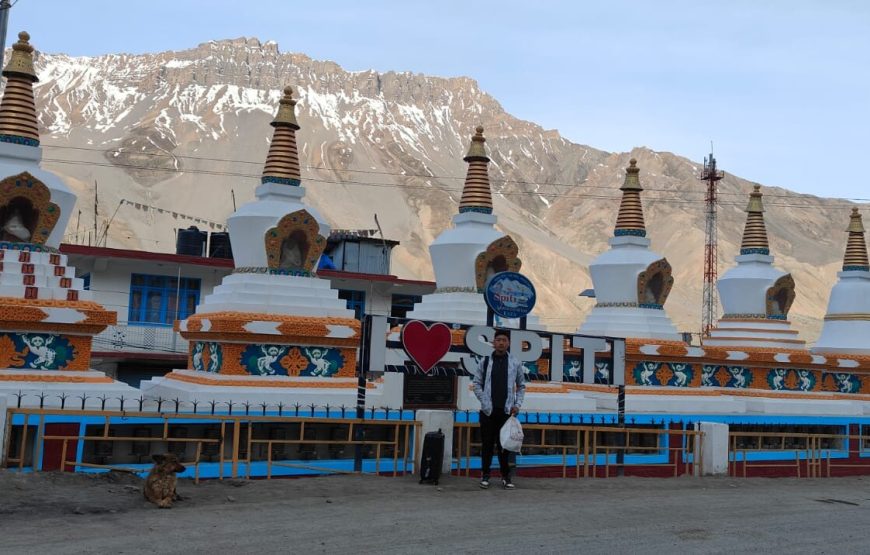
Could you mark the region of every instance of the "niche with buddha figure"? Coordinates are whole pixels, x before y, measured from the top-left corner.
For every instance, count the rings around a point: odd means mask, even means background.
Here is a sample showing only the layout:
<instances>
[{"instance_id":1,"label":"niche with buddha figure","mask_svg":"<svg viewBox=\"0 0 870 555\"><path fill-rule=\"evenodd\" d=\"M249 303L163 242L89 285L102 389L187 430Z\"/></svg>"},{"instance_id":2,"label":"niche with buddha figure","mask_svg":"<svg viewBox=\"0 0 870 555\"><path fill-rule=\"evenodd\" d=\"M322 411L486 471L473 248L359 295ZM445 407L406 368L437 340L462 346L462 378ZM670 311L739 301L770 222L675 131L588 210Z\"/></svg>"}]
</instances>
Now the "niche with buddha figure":
<instances>
[{"instance_id":1,"label":"niche with buddha figure","mask_svg":"<svg viewBox=\"0 0 870 555\"><path fill-rule=\"evenodd\" d=\"M766 314L768 318L775 319L785 319L795 298L795 284L794 280L790 274L786 274L777 279L773 286L767 289L766 294Z\"/></svg>"},{"instance_id":2,"label":"niche with buddha figure","mask_svg":"<svg viewBox=\"0 0 870 555\"><path fill-rule=\"evenodd\" d=\"M673 284L672 270L668 261L664 258L650 264L647 268L638 275L637 282L637 289L638 305L642 307L653 308L662 308L672 288Z\"/></svg>"},{"instance_id":3,"label":"niche with buddha figure","mask_svg":"<svg viewBox=\"0 0 870 555\"><path fill-rule=\"evenodd\" d=\"M319 225L315 218L306 210L302 209L284 216L275 227L268 230L265 235L265 245L267 257L268 269L277 273L284 273L302 275L313 275L326 244L325 238L319 234Z\"/></svg>"},{"instance_id":4,"label":"niche with buddha figure","mask_svg":"<svg viewBox=\"0 0 870 555\"><path fill-rule=\"evenodd\" d=\"M483 290L488 279L494 274L505 271L516 272L520 271L522 263L518 256L518 247L514 240L509 236L505 236L492 242L487 249L476 256L475 265L476 286L479 290Z\"/></svg>"},{"instance_id":5,"label":"niche with buddha figure","mask_svg":"<svg viewBox=\"0 0 870 555\"><path fill-rule=\"evenodd\" d=\"M0 182L0 242L43 244L47 241L60 216L60 208L51 201L51 193L47 186L27 172L14 176L8 177Z\"/></svg>"}]
</instances>

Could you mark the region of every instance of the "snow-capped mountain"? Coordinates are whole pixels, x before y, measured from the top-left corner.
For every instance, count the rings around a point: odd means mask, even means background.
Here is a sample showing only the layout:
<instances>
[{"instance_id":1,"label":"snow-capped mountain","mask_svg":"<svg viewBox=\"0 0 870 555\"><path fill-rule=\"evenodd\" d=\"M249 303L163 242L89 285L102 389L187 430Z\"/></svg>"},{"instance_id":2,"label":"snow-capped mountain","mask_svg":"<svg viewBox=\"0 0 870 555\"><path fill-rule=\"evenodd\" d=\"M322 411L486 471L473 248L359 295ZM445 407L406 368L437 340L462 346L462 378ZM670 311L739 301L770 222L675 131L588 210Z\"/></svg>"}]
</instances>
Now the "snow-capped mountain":
<instances>
[{"instance_id":1,"label":"snow-capped mountain","mask_svg":"<svg viewBox=\"0 0 870 555\"><path fill-rule=\"evenodd\" d=\"M471 78L438 78L412 73L347 72L333 62L314 60L302 54L280 52L277 43L238 39L205 43L185 51L138 55L116 54L91 58L38 53L36 97L47 166L68 178L79 195L78 214L71 219L68 242L85 242L93 227L94 183L99 184L99 228L109 222L107 246L166 251L174 249L175 228L223 222L236 206L252 198L271 137L270 122L285 84L296 90L300 154L308 199L338 228L373 228L376 213L386 236L402 242L394 252L393 272L403 277L433 279L427 248L456 212L467 165L462 161L475 126L483 125L492 162L490 171L499 226L518 240L524 271L535 283L540 298L535 311L550 329L574 330L593 302L576 294L592 285L585 265L605 248L613 229L624 171L630 157L638 158L648 232L654 249L672 262L676 283L666 307L681 330L699 329L704 217L703 184L698 181L699 164L675 155L639 147L628 153L610 153L567 141L555 131L512 117ZM848 210L845 203L765 188L766 219L772 250L778 264L795 275L798 294L791 316L806 339L815 338L844 249ZM750 183L729 174L720 184L720 273L731 265L739 247ZM165 211L136 209L136 203Z\"/></svg>"}]
</instances>

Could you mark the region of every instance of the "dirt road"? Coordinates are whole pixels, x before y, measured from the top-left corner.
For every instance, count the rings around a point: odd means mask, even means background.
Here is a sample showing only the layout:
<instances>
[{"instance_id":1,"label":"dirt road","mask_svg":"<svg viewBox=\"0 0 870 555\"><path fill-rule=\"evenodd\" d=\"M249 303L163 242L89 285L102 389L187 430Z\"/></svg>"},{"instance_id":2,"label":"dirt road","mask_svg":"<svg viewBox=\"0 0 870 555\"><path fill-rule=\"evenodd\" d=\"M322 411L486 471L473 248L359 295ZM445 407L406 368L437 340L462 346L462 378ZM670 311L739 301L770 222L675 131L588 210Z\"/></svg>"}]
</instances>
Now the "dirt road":
<instances>
[{"instance_id":1,"label":"dirt road","mask_svg":"<svg viewBox=\"0 0 870 555\"><path fill-rule=\"evenodd\" d=\"M187 498L170 510L160 510L142 500L141 479L125 474L94 476L51 473L24 476L0 470L0 553L248 553L268 551L282 553L651 553L674 552L711 553L759 552L822 553L867 553L870 549L866 525L870 520L870 480L851 478L818 480L705 478L576 480L519 478L517 491L479 490L473 479L446 477L439 487L418 485L415 479L351 476L266 481L180 482L179 493Z\"/></svg>"}]
</instances>

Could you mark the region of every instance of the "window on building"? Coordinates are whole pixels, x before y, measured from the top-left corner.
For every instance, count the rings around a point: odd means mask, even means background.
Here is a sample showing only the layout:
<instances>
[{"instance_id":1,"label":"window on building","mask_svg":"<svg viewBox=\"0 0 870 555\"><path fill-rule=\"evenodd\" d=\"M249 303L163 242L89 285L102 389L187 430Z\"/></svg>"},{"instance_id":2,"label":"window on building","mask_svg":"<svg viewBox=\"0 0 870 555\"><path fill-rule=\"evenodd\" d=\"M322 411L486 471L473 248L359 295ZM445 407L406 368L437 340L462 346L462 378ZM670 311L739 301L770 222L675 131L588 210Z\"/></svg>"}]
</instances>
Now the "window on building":
<instances>
[{"instance_id":1,"label":"window on building","mask_svg":"<svg viewBox=\"0 0 870 555\"><path fill-rule=\"evenodd\" d=\"M131 274L131 280L128 319L129 324L172 325L176 319L184 319L193 314L199 302L201 284L199 279L187 278L178 279L174 276L163 276L139 274Z\"/></svg>"},{"instance_id":2,"label":"window on building","mask_svg":"<svg viewBox=\"0 0 870 555\"><path fill-rule=\"evenodd\" d=\"M89 273L82 275L81 278L83 281L83 290L90 290L91 279L91 275L92 274Z\"/></svg>"},{"instance_id":3,"label":"window on building","mask_svg":"<svg viewBox=\"0 0 870 555\"><path fill-rule=\"evenodd\" d=\"M422 296L415 295L393 294L392 299L390 317L405 318L408 312L412 311L415 304L422 301Z\"/></svg>"},{"instance_id":4,"label":"window on building","mask_svg":"<svg viewBox=\"0 0 870 555\"><path fill-rule=\"evenodd\" d=\"M365 313L365 291L347 290L339 290L338 293L339 298L346 300L346 305L348 309L354 310L356 318L361 320Z\"/></svg>"}]
</instances>

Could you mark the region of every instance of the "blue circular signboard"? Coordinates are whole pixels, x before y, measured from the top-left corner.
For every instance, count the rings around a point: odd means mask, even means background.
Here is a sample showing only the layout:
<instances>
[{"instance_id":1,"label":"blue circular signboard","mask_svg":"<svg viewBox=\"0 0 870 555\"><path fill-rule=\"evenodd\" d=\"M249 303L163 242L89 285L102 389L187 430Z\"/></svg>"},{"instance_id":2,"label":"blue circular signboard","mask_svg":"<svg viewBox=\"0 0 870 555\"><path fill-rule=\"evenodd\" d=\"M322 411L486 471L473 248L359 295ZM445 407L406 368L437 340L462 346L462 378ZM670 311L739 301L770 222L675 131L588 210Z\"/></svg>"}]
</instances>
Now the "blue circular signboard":
<instances>
[{"instance_id":1,"label":"blue circular signboard","mask_svg":"<svg viewBox=\"0 0 870 555\"><path fill-rule=\"evenodd\" d=\"M514 272L501 272L490 277L485 286L484 295L487 304L499 317L511 319L524 317L532 311L536 301L536 291L531 281L522 274Z\"/></svg>"}]
</instances>

